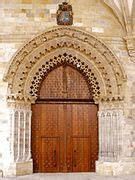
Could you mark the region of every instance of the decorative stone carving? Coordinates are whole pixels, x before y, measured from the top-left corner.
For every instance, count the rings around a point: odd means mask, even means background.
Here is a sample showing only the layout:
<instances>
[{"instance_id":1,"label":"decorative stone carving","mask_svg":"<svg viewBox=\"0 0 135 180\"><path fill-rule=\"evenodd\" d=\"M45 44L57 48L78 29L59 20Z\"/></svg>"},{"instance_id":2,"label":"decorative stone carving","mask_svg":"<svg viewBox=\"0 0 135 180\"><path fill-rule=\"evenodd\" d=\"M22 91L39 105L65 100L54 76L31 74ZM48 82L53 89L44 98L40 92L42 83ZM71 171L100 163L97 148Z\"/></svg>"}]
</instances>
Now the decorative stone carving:
<instances>
[{"instance_id":1,"label":"decorative stone carving","mask_svg":"<svg viewBox=\"0 0 135 180\"><path fill-rule=\"evenodd\" d=\"M81 30L72 27L58 27L44 33L38 36L26 44L13 58L11 62L7 72L4 78L5 81L8 81L11 94L12 93L17 94L20 96L24 95L25 97L30 98L30 94L23 89L26 87L26 83L30 76L35 76L33 72L34 70L43 59L49 59L53 58L48 56L54 53L58 50L72 51L72 56L77 53L84 57L86 57L91 65L95 67L94 71L97 73L100 78L98 83L101 84L102 88L105 93L100 94L100 98L108 97L112 97L116 95L122 96L122 85L126 78L124 73L117 59L108 47L102 42L92 35ZM51 66L48 65L48 69L51 68L52 64L57 64L55 59L52 59ZM13 83L17 81L19 83ZM36 99L36 95L34 98ZM30 88L25 88L28 89Z\"/></svg>"},{"instance_id":2,"label":"decorative stone carving","mask_svg":"<svg viewBox=\"0 0 135 180\"><path fill-rule=\"evenodd\" d=\"M37 94L39 87L40 84L45 75L49 74L47 73L49 72L61 64L65 63L69 64L77 69L86 77L86 80L89 85L92 86L92 89L95 101L97 99L98 101L100 94L100 86L96 77L95 76L94 71L93 73L92 67L90 70L87 64L71 54L68 54L63 52L63 53L53 57L48 61L44 62L38 69L38 71L35 71L35 76L31 79L29 91L30 95L34 97L38 95Z\"/></svg>"},{"instance_id":3,"label":"decorative stone carving","mask_svg":"<svg viewBox=\"0 0 135 180\"><path fill-rule=\"evenodd\" d=\"M125 37L125 38L127 45L128 53L130 57L130 58L134 63L135 61L135 37L133 36L129 36Z\"/></svg>"},{"instance_id":4,"label":"decorative stone carving","mask_svg":"<svg viewBox=\"0 0 135 180\"><path fill-rule=\"evenodd\" d=\"M11 138L12 142L10 146L11 146L12 162L22 162L27 160L28 162L31 158L31 131L31 111L27 111L18 109L14 109L12 112L11 127L10 125L11 131Z\"/></svg>"},{"instance_id":5,"label":"decorative stone carving","mask_svg":"<svg viewBox=\"0 0 135 180\"><path fill-rule=\"evenodd\" d=\"M12 161L10 163L12 171L17 173L16 167L29 166L30 172L32 172L31 147L31 104L36 101L38 89L43 78L54 68L64 63L71 65L83 74L88 84L92 85L94 99L99 105L99 115L100 131L100 157L102 161L118 161L121 150L121 146L117 144L117 150L113 149L116 142L121 144L121 132L119 118L121 121L121 116L119 116L119 112L116 108L123 109L124 89L124 84L126 81L126 77L122 68L118 60L109 48L101 41L92 35L79 29L72 27L63 27L57 27L45 32L29 41L22 49L20 49L12 59L5 75L4 80L8 83L7 106L11 111L10 121L11 123L10 132L11 140L10 144L11 156ZM103 149L102 137L106 137L107 134L107 141ZM110 133L115 137L109 136L109 130L114 130L115 128L118 132L114 135L115 131ZM104 131L107 127L110 129L105 133Z\"/></svg>"},{"instance_id":6,"label":"decorative stone carving","mask_svg":"<svg viewBox=\"0 0 135 180\"><path fill-rule=\"evenodd\" d=\"M123 115L123 110L121 109L107 109L109 110L100 111L99 114L99 138L100 147L99 151L100 155L100 161L112 162L116 162L120 160L123 152L122 152L123 136Z\"/></svg>"}]
</instances>

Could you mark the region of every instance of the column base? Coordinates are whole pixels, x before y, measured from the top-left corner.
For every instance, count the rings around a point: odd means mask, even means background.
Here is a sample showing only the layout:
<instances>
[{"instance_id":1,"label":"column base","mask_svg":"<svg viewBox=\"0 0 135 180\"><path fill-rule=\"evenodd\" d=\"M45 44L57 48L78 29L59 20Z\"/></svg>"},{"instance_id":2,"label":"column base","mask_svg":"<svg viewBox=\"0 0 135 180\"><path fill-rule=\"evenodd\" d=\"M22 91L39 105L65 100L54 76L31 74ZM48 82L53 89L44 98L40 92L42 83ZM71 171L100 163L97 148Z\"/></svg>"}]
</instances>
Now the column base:
<instances>
[{"instance_id":1,"label":"column base","mask_svg":"<svg viewBox=\"0 0 135 180\"><path fill-rule=\"evenodd\" d=\"M11 177L24 175L28 175L33 173L33 160L28 160L30 161L18 162L10 164L9 168L4 170L4 177Z\"/></svg>"},{"instance_id":2,"label":"column base","mask_svg":"<svg viewBox=\"0 0 135 180\"><path fill-rule=\"evenodd\" d=\"M96 164L96 172L101 175L115 176L122 175L134 175L135 173L135 162L123 162L125 161L117 162L107 162L97 161Z\"/></svg>"}]
</instances>

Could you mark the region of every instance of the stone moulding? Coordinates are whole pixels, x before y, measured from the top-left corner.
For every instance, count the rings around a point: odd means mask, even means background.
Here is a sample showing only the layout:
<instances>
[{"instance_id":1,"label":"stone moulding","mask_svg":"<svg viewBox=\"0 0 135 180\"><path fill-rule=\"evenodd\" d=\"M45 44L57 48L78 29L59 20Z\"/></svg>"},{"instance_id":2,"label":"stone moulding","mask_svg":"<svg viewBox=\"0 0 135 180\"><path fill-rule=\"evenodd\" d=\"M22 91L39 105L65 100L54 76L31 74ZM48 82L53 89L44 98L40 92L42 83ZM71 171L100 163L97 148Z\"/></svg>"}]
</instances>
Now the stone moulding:
<instances>
[{"instance_id":1,"label":"stone moulding","mask_svg":"<svg viewBox=\"0 0 135 180\"><path fill-rule=\"evenodd\" d=\"M94 99L114 98L117 96L123 96L123 85L126 80L126 76L121 65L120 64L117 58L107 45L96 37L89 33L81 30L79 28L73 27L61 26L63 27L55 27L37 36L24 45L15 55L10 62L9 66L6 72L4 77L4 81L8 82L8 89L9 95L14 94L18 96L22 96L33 101L36 99L36 92L30 93L29 89L32 85L32 78L36 77L36 74L43 74L38 78L41 79L44 73L49 69L56 64L56 61L59 61L58 58L55 61L55 52L59 56L57 53L57 51L65 51L69 52L67 56L72 56L69 61L74 61L72 62L78 69L77 61L79 60L81 62L83 58L88 60L83 60L83 65L80 65L88 72L93 67L93 73L97 76L94 81L100 85L100 95ZM76 58L76 54L79 54L82 58L82 59ZM78 59L76 60L70 60L74 58L73 57ZM89 77L92 74L86 73ZM28 86L30 87L26 87L26 83ZM52 53L54 55L52 58ZM39 84L39 82L36 83Z\"/></svg>"}]
</instances>

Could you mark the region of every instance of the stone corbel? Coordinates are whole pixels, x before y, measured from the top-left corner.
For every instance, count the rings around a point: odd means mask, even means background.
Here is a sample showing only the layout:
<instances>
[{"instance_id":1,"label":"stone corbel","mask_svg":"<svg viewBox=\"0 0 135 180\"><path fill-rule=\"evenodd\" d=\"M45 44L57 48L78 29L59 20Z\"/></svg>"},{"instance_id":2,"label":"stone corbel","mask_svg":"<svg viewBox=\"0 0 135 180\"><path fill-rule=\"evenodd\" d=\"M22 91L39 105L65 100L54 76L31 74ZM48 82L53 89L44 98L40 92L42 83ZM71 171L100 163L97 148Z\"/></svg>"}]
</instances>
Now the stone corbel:
<instances>
[{"instance_id":1,"label":"stone corbel","mask_svg":"<svg viewBox=\"0 0 135 180\"><path fill-rule=\"evenodd\" d=\"M6 97L7 103L7 107L12 109L14 108L18 108L26 110L30 110L31 108L31 104L35 102L35 99L31 97L31 99L28 97L22 96L24 95L16 94L8 94Z\"/></svg>"},{"instance_id":2,"label":"stone corbel","mask_svg":"<svg viewBox=\"0 0 135 180\"><path fill-rule=\"evenodd\" d=\"M128 36L124 38L126 41L127 48L129 56L130 56L131 62L132 60L135 64L135 36Z\"/></svg>"}]
</instances>

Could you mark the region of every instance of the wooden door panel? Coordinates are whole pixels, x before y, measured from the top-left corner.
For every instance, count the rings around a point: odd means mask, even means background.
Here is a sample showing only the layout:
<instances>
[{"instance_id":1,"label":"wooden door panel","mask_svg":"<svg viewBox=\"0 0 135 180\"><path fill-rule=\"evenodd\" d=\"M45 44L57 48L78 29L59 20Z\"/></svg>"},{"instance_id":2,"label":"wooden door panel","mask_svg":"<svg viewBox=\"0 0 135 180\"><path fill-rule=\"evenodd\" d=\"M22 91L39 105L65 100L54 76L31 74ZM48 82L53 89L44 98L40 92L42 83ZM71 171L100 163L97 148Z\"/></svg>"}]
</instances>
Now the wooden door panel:
<instances>
[{"instance_id":1,"label":"wooden door panel","mask_svg":"<svg viewBox=\"0 0 135 180\"><path fill-rule=\"evenodd\" d=\"M91 151L90 153L91 149L90 138L83 138L83 172L86 172L91 171L91 155L90 157Z\"/></svg>"},{"instance_id":2,"label":"wooden door panel","mask_svg":"<svg viewBox=\"0 0 135 180\"><path fill-rule=\"evenodd\" d=\"M95 170L95 163L97 159L98 161L98 126L97 113L98 109L97 111L97 107L96 105L92 105L88 108L90 109L88 114L89 116L90 129L91 149L91 171L94 172Z\"/></svg>"},{"instance_id":3,"label":"wooden door panel","mask_svg":"<svg viewBox=\"0 0 135 180\"><path fill-rule=\"evenodd\" d=\"M84 77L83 74L74 67L72 67L65 63L63 63L58 67L54 69L47 74L43 80L38 93L38 100L36 104L31 107L33 112L32 117L32 154L34 165L34 172L72 172L95 171L95 162L98 156L98 135L97 112L97 106L93 104L86 104L85 102L93 101L92 89L87 81Z\"/></svg>"},{"instance_id":4,"label":"wooden door panel","mask_svg":"<svg viewBox=\"0 0 135 180\"><path fill-rule=\"evenodd\" d=\"M83 133L84 137L85 137L89 136L90 138L90 130L91 128L90 123L90 119L91 117L89 115L89 111L91 111L91 105L87 104L86 103L83 107L82 105L82 109L83 123Z\"/></svg>"},{"instance_id":5,"label":"wooden door panel","mask_svg":"<svg viewBox=\"0 0 135 180\"><path fill-rule=\"evenodd\" d=\"M96 105L80 103L78 104L53 104L37 104L33 106L32 125L32 152L34 164L34 172L82 172L95 171L95 162L98 156L98 135L97 112L97 107Z\"/></svg>"},{"instance_id":6,"label":"wooden door panel","mask_svg":"<svg viewBox=\"0 0 135 180\"><path fill-rule=\"evenodd\" d=\"M92 87L88 86L88 83L81 73L73 67L63 64L63 66L60 66L56 68L48 74L42 82L41 86L38 93L39 95L38 99L91 99L92 101L92 92L91 94Z\"/></svg>"},{"instance_id":7,"label":"wooden door panel","mask_svg":"<svg viewBox=\"0 0 135 180\"><path fill-rule=\"evenodd\" d=\"M64 161L65 157L65 147L64 149L65 141L64 136L62 137L61 135L60 140L59 152L60 150L59 154L59 158L60 156L59 161L59 168L60 166L59 171L60 172L64 172L65 166L65 159Z\"/></svg>"},{"instance_id":8,"label":"wooden door panel","mask_svg":"<svg viewBox=\"0 0 135 180\"><path fill-rule=\"evenodd\" d=\"M72 116L73 110L72 105L68 104L66 104L67 108L65 109L67 110L66 115L66 132L67 130L66 139L66 160L67 172L73 172L72 163L72 141L71 137L72 131Z\"/></svg>"},{"instance_id":9,"label":"wooden door panel","mask_svg":"<svg viewBox=\"0 0 135 180\"><path fill-rule=\"evenodd\" d=\"M42 172L40 171L42 166L40 162L39 164L40 161L39 158L40 160L41 152L39 152L40 147L41 149L40 143L40 139L35 137L33 141L32 139L32 152L33 166L33 171L36 173Z\"/></svg>"},{"instance_id":10,"label":"wooden door panel","mask_svg":"<svg viewBox=\"0 0 135 180\"><path fill-rule=\"evenodd\" d=\"M66 70L65 73L66 71L67 85L67 98L72 99L70 98L79 99L89 99L90 97L90 91L86 81L84 78L81 73L80 73L75 69L69 66L66 66Z\"/></svg>"},{"instance_id":11,"label":"wooden door panel","mask_svg":"<svg viewBox=\"0 0 135 180\"><path fill-rule=\"evenodd\" d=\"M72 138L73 145L72 146L72 151L73 167L73 172L88 172L90 169L91 164L90 163L90 158L89 154L90 148L90 143L89 138Z\"/></svg>"},{"instance_id":12,"label":"wooden door panel","mask_svg":"<svg viewBox=\"0 0 135 180\"><path fill-rule=\"evenodd\" d=\"M41 112L41 105L37 104L36 103L33 107L32 105L32 113L33 111L32 116L32 137L31 135L32 141L32 156L33 160L34 172L38 173L39 172L40 172L42 166L40 162L39 164L41 157L41 150L40 152L41 146L41 133L40 128L41 128L40 124L41 120L41 113L38 112Z\"/></svg>"},{"instance_id":13,"label":"wooden door panel","mask_svg":"<svg viewBox=\"0 0 135 180\"><path fill-rule=\"evenodd\" d=\"M59 172L59 136L58 138L54 137L56 138L46 138L46 137L44 138L43 136L42 141L42 172Z\"/></svg>"},{"instance_id":14,"label":"wooden door panel","mask_svg":"<svg viewBox=\"0 0 135 180\"><path fill-rule=\"evenodd\" d=\"M42 136L51 137L58 136L58 132L59 134L58 129L59 128L58 125L59 113L59 107L61 107L56 104L48 104L44 105L43 103L41 113L41 134Z\"/></svg>"},{"instance_id":15,"label":"wooden door panel","mask_svg":"<svg viewBox=\"0 0 135 180\"><path fill-rule=\"evenodd\" d=\"M66 151L66 160L67 172L73 172L73 161L72 148L73 148L72 145L72 141L71 137L67 136L67 140Z\"/></svg>"},{"instance_id":16,"label":"wooden door panel","mask_svg":"<svg viewBox=\"0 0 135 180\"><path fill-rule=\"evenodd\" d=\"M69 106L72 106L72 120L71 118L72 124L72 136L83 136L83 113L82 106L79 104L74 104Z\"/></svg>"}]
</instances>

